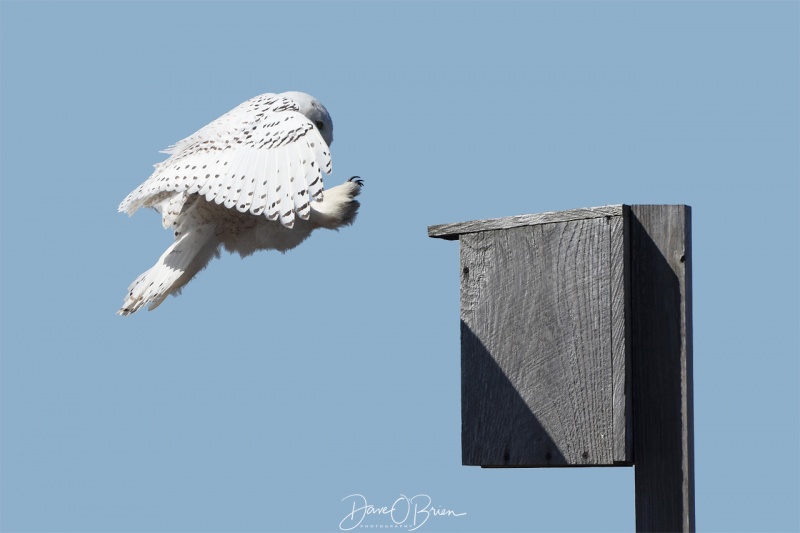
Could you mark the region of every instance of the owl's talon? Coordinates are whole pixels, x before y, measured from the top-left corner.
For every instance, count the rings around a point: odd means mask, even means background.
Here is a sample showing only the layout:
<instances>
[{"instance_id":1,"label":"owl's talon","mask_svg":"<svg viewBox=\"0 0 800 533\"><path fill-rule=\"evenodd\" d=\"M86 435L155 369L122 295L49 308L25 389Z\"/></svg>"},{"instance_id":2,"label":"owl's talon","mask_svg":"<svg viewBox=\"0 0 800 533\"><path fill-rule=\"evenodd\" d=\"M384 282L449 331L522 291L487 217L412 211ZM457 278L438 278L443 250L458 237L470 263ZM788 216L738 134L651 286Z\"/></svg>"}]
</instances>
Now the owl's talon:
<instances>
[{"instance_id":1,"label":"owl's talon","mask_svg":"<svg viewBox=\"0 0 800 533\"><path fill-rule=\"evenodd\" d=\"M364 185L364 180L358 176L353 176L347 181L356 183L359 187L363 187Z\"/></svg>"}]
</instances>

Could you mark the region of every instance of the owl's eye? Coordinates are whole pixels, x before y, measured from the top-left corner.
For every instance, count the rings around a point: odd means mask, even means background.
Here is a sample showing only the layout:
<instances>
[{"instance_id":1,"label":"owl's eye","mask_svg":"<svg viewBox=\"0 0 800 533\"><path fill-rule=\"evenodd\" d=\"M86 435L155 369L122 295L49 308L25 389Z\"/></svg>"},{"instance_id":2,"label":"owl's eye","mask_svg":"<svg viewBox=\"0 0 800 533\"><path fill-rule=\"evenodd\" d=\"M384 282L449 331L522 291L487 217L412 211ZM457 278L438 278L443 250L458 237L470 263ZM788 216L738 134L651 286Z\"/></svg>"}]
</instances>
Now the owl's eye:
<instances>
[{"instance_id":1,"label":"owl's eye","mask_svg":"<svg viewBox=\"0 0 800 533\"><path fill-rule=\"evenodd\" d=\"M318 130L322 131L324 127L324 125L322 121L316 121L315 124Z\"/></svg>"}]
</instances>

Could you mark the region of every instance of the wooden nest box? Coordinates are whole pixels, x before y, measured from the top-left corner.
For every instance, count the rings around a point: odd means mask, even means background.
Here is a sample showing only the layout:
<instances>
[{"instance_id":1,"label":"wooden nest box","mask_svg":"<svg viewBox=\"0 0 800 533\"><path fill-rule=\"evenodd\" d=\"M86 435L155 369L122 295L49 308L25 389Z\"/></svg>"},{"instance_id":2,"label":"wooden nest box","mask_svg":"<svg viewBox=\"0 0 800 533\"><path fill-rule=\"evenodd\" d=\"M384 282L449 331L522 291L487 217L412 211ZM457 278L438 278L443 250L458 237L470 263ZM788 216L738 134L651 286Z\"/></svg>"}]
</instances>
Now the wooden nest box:
<instances>
[{"instance_id":1,"label":"wooden nest box","mask_svg":"<svg viewBox=\"0 0 800 533\"><path fill-rule=\"evenodd\" d=\"M637 530L668 529L690 531L694 526L691 348L691 220L688 205L618 205L433 226L428 228L430 237L460 240L460 266L462 410L462 464L489 467L552 467L636 465Z\"/></svg>"}]
</instances>

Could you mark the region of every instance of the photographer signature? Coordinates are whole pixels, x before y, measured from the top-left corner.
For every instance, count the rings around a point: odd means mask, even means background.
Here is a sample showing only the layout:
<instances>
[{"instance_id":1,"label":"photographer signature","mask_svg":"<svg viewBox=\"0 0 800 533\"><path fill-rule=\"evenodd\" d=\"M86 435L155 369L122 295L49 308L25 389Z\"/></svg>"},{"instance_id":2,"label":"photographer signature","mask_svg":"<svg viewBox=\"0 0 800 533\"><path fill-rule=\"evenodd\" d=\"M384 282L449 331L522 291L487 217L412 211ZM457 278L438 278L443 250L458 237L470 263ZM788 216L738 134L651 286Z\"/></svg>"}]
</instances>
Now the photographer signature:
<instances>
[{"instance_id":1,"label":"photographer signature","mask_svg":"<svg viewBox=\"0 0 800 533\"><path fill-rule=\"evenodd\" d=\"M466 515L466 512L459 513L449 509L433 505L431 497L425 494L418 494L412 497L408 497L402 494L389 506L377 506L369 503L364 495L358 494L353 494L343 497L342 501L352 505L352 510L340 521L339 528L343 531L349 531L360 526L367 516L371 515L388 517L395 526L407 528L408 531L415 531L424 525L433 516L441 517L446 516L457 517Z\"/></svg>"}]
</instances>

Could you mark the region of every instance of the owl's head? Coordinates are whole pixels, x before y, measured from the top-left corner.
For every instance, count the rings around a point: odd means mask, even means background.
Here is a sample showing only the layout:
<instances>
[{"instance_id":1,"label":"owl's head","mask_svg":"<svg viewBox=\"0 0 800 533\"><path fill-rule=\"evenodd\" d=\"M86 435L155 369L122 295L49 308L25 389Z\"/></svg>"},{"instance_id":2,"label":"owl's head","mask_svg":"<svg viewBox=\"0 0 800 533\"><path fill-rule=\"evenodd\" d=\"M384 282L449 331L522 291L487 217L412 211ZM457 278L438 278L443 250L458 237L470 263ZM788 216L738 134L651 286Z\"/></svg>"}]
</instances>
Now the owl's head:
<instances>
[{"instance_id":1,"label":"owl's head","mask_svg":"<svg viewBox=\"0 0 800 533\"><path fill-rule=\"evenodd\" d=\"M332 120L327 110L320 102L310 95L300 92L291 91L279 94L293 101L300 107L300 112L310 120L315 126L329 147L333 142L333 129Z\"/></svg>"}]
</instances>

